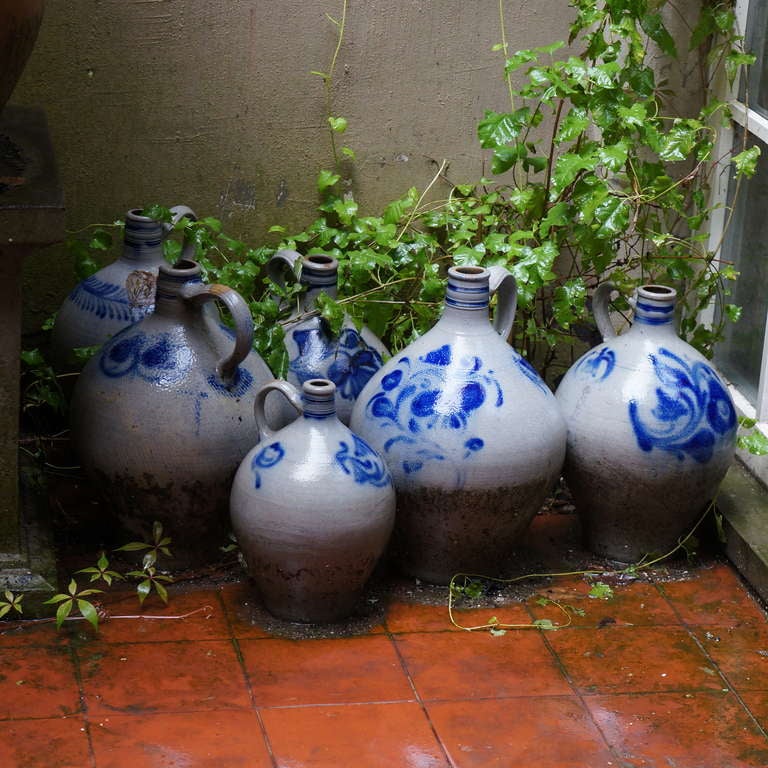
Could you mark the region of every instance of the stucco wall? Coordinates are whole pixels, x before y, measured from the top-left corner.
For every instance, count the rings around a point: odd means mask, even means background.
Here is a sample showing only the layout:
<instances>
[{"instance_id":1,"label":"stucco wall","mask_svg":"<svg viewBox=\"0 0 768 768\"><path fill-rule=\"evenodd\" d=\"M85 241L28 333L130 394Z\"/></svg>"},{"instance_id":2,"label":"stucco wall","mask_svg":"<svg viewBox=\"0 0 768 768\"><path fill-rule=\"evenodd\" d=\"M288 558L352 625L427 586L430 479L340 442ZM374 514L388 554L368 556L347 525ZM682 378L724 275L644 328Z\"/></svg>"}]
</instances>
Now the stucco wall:
<instances>
[{"instance_id":1,"label":"stucco wall","mask_svg":"<svg viewBox=\"0 0 768 768\"><path fill-rule=\"evenodd\" d=\"M335 28L323 15L340 15L342 0L225 0L49 0L36 49L11 102L45 106L57 152L71 230L120 216L126 209L152 202L189 204L200 214L221 217L230 233L258 245L272 223L301 228L314 217L316 173L331 164L322 81L310 71L326 69L335 45ZM486 108L502 109L506 103L501 54L491 49L501 39L497 0L349 0L345 39L338 60L334 93L335 112L350 120L344 142L355 149L354 190L364 209L371 211L413 185L424 187L443 158L449 160L452 181L472 181L483 173L482 156L475 137L475 124ZM504 0L510 50L564 40L572 14L565 0ZM74 280L67 260L55 251L28 263L25 284L26 329L34 328L57 305Z\"/></svg>"}]
</instances>

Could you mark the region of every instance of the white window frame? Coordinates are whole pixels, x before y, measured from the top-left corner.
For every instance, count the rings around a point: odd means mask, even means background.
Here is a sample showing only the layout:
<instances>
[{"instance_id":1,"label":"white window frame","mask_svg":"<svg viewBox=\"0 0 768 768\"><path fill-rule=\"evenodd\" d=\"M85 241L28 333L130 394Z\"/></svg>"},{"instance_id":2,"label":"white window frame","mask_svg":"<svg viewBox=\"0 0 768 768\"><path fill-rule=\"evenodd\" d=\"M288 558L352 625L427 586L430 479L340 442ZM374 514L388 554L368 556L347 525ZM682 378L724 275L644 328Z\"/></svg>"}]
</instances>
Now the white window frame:
<instances>
[{"instance_id":1,"label":"white window frame","mask_svg":"<svg viewBox=\"0 0 768 768\"><path fill-rule=\"evenodd\" d=\"M735 137L735 129L729 126L720 130L715 151L717 160L713 176L714 181L711 194L711 202L714 209L710 218L708 248L713 251L720 243L723 237L727 213L726 205L731 168L730 157ZM767 314L757 396L754 405L733 384L728 385L739 415L758 421L755 427L768 437L768 318ZM716 86L723 100L729 104L734 122L768 146L768 119L750 108L739 99L738 77L731 86L723 75ZM764 483L768 484L768 457L756 457L743 451L739 451L740 458ZM750 2L762 2L766 0L737 0L734 8L738 33L744 35ZM701 316L702 322L711 322L714 318L714 305Z\"/></svg>"}]
</instances>

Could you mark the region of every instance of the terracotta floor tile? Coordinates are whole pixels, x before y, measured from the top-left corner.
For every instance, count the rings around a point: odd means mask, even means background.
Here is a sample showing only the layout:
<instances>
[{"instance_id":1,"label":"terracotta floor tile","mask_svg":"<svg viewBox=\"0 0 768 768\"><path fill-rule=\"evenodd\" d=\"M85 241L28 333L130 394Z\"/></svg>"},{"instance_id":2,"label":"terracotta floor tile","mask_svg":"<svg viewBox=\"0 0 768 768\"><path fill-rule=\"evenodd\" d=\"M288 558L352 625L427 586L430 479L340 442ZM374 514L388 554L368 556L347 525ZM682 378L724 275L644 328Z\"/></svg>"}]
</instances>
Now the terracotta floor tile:
<instances>
[{"instance_id":1,"label":"terracotta floor tile","mask_svg":"<svg viewBox=\"0 0 768 768\"><path fill-rule=\"evenodd\" d=\"M560 695L573 693L537 630L510 630L505 635L496 637L487 632L435 633L415 633L395 636L395 641L414 682L417 691L424 700L451 699L457 700L515 696Z\"/></svg>"},{"instance_id":2,"label":"terracotta floor tile","mask_svg":"<svg viewBox=\"0 0 768 768\"><path fill-rule=\"evenodd\" d=\"M176 712L250 707L250 702L243 675L234 647L228 641L177 642L118 644L97 642L78 649L83 689L89 714L96 715L124 712L138 713Z\"/></svg>"},{"instance_id":3,"label":"terracotta floor tile","mask_svg":"<svg viewBox=\"0 0 768 768\"><path fill-rule=\"evenodd\" d=\"M393 633L445 631L461 632L465 631L453 625L449 617L447 604L438 606L413 603L396 602L387 607L386 620L386 628ZM455 621L465 627L477 626L487 623L491 617L496 617L502 623L530 625L531 618L524 604L507 602L493 607L470 609L454 609L453 614Z\"/></svg>"},{"instance_id":4,"label":"terracotta floor tile","mask_svg":"<svg viewBox=\"0 0 768 768\"><path fill-rule=\"evenodd\" d=\"M414 694L391 641L385 635L372 635L363 637L296 641L281 639L246 639L239 642L256 704L261 707L414 700Z\"/></svg>"},{"instance_id":5,"label":"terracotta floor tile","mask_svg":"<svg viewBox=\"0 0 768 768\"><path fill-rule=\"evenodd\" d=\"M233 636L239 638L264 638L272 636L259 622L259 618L265 617L265 612L254 595L252 587L246 582L222 586L220 596L225 607L226 613L232 628Z\"/></svg>"},{"instance_id":6,"label":"terracotta floor tile","mask_svg":"<svg viewBox=\"0 0 768 768\"><path fill-rule=\"evenodd\" d=\"M5 649L0 650L0 719L13 718L50 718L80 712L80 699L73 660L68 648L47 648L34 647Z\"/></svg>"},{"instance_id":7,"label":"terracotta floor tile","mask_svg":"<svg viewBox=\"0 0 768 768\"><path fill-rule=\"evenodd\" d=\"M135 768L139 766L153 767L206 768L270 768L272 764L255 711L211 711L179 714L127 715L109 715L92 721L91 728L93 748L98 768Z\"/></svg>"},{"instance_id":8,"label":"terracotta floor tile","mask_svg":"<svg viewBox=\"0 0 768 768\"><path fill-rule=\"evenodd\" d=\"M768 763L768 741L759 731L733 695L720 692L698 692L689 694L671 693L638 696L628 695L587 697L586 702L608 742L623 758L622 766L642 766L650 768L673 766L680 768L764 768Z\"/></svg>"},{"instance_id":9,"label":"terracotta floor tile","mask_svg":"<svg viewBox=\"0 0 768 768\"><path fill-rule=\"evenodd\" d=\"M86 729L81 715L63 718L10 721L3 723L0 740L0 765L4 768L88 768L92 765Z\"/></svg>"},{"instance_id":10,"label":"terracotta floor tile","mask_svg":"<svg viewBox=\"0 0 768 768\"><path fill-rule=\"evenodd\" d=\"M687 690L720 689L724 687L723 680L685 630L676 628L608 627L603 629L567 629L549 632L547 637L575 686L585 693L653 692L667 690Z\"/></svg>"},{"instance_id":11,"label":"terracotta floor tile","mask_svg":"<svg viewBox=\"0 0 768 768\"><path fill-rule=\"evenodd\" d=\"M693 578L687 581L667 582L660 583L660 588L686 623L694 625L726 627L746 625L755 626L766 625L766 615L745 587L731 566L724 564L716 564L710 568L703 568L692 571Z\"/></svg>"},{"instance_id":12,"label":"terracotta floor tile","mask_svg":"<svg viewBox=\"0 0 768 768\"><path fill-rule=\"evenodd\" d=\"M448 763L419 705L412 703L393 703L322 707L308 707L266 710L262 714L278 768L343 768L357 766L368 768L447 768Z\"/></svg>"},{"instance_id":13,"label":"terracotta floor tile","mask_svg":"<svg viewBox=\"0 0 768 768\"><path fill-rule=\"evenodd\" d=\"M768 627L762 628L739 627L733 629L699 628L696 634L705 649L726 676L729 682L739 690L759 690L768 691Z\"/></svg>"},{"instance_id":14,"label":"terracotta floor tile","mask_svg":"<svg viewBox=\"0 0 768 768\"><path fill-rule=\"evenodd\" d=\"M54 621L46 622L19 622L10 620L0 622L0 649L4 649L16 647L29 647L34 646L68 648L70 638L75 629L76 624L68 622L60 630L56 628Z\"/></svg>"},{"instance_id":15,"label":"terracotta floor tile","mask_svg":"<svg viewBox=\"0 0 768 768\"><path fill-rule=\"evenodd\" d=\"M571 626L579 627L630 626L661 626L680 625L676 614L654 584L644 581L625 583L607 581L613 595L607 599L588 596L592 585L588 582L576 589L572 585L562 588L555 581L551 588L542 591L527 603L532 614L537 619L547 619L561 625L568 621L562 610L555 605L542 605L538 602L541 598L559 603L570 613ZM595 582L601 581L598 577Z\"/></svg>"},{"instance_id":16,"label":"terracotta floor tile","mask_svg":"<svg viewBox=\"0 0 768 768\"><path fill-rule=\"evenodd\" d=\"M472 702L436 702L427 705L428 714L455 768L532 768L578 768L608 766L612 757L593 721L576 697L530 697L517 699L487 700Z\"/></svg>"},{"instance_id":17,"label":"terracotta floor tile","mask_svg":"<svg viewBox=\"0 0 768 768\"><path fill-rule=\"evenodd\" d=\"M88 625L78 624L77 634L83 639L97 638L107 642L124 642L229 639L229 629L222 605L218 598L217 590L201 589L182 591L175 590L171 587L167 606L154 595L147 599L143 607L139 603L135 592L111 595L102 604L108 615L100 624L97 635ZM182 616L192 613L184 618L168 618L175 616ZM136 618L114 618L128 615Z\"/></svg>"}]
</instances>

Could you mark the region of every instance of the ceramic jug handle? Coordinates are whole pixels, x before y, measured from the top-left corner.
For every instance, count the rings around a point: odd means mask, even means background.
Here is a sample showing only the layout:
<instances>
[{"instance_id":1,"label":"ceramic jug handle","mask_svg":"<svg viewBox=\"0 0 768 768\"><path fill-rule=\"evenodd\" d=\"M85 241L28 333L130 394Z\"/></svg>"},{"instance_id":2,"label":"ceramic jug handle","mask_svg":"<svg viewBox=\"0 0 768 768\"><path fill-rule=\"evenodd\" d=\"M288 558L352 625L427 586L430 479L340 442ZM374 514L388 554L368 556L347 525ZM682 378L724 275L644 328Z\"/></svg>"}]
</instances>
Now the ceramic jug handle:
<instances>
[{"instance_id":1,"label":"ceramic jug handle","mask_svg":"<svg viewBox=\"0 0 768 768\"><path fill-rule=\"evenodd\" d=\"M197 221L197 216L193 210L187 206L183 205L180 205L170 208L172 215L171 222L165 222L163 225L163 233L166 237L178 222L183 218L188 218L192 221ZM185 238L180 259L195 260L195 246L193 242L189 241Z\"/></svg>"},{"instance_id":2,"label":"ceramic jug handle","mask_svg":"<svg viewBox=\"0 0 768 768\"><path fill-rule=\"evenodd\" d=\"M488 268L490 273L489 287L491 295L497 294L497 304L493 320L493 327L500 336L506 340L510 335L515 317L517 301L517 287L515 277L502 266L492 266Z\"/></svg>"},{"instance_id":3,"label":"ceramic jug handle","mask_svg":"<svg viewBox=\"0 0 768 768\"><path fill-rule=\"evenodd\" d=\"M609 282L599 284L594 293L592 301L593 315L603 339L616 337L617 335L610 319L609 308L609 304L611 295L616 289L614 285Z\"/></svg>"},{"instance_id":4,"label":"ceramic jug handle","mask_svg":"<svg viewBox=\"0 0 768 768\"><path fill-rule=\"evenodd\" d=\"M299 414L303 414L303 407L301 395L297 389L291 384L284 380L274 380L262 386L257 392L254 404L254 414L261 440L271 437L276 432L269 425L266 416L265 409L266 399L272 390L277 391L284 395L290 404L296 409Z\"/></svg>"},{"instance_id":5,"label":"ceramic jug handle","mask_svg":"<svg viewBox=\"0 0 768 768\"><path fill-rule=\"evenodd\" d=\"M285 267L287 266L292 273L296 274L302 262L303 258L298 252L288 249L283 249L278 251L271 257L266 266L267 276L276 284L282 287L285 287Z\"/></svg>"},{"instance_id":6,"label":"ceramic jug handle","mask_svg":"<svg viewBox=\"0 0 768 768\"><path fill-rule=\"evenodd\" d=\"M194 283L182 289L182 297L198 306L213 300L220 300L229 311L234 322L235 338L235 346L230 355L221 359L217 365L217 373L226 382L232 379L239 365L251 351L253 340L253 323L251 314L248 306L244 299L233 289L227 286L216 284L209 285L200 283Z\"/></svg>"}]
</instances>

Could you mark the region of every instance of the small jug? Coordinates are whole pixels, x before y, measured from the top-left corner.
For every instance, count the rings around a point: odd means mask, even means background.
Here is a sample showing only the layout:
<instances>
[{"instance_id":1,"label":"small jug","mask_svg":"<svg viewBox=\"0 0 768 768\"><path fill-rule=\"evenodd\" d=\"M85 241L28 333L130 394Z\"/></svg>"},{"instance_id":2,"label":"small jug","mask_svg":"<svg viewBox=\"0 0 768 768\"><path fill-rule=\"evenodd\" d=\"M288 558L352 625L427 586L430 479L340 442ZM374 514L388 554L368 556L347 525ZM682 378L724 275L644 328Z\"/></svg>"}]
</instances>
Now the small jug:
<instances>
[{"instance_id":1,"label":"small jug","mask_svg":"<svg viewBox=\"0 0 768 768\"><path fill-rule=\"evenodd\" d=\"M382 457L338 420L335 413L335 385L330 380L316 379L304 382L301 396L292 384L277 380L262 387L256 397L255 414L262 440L248 453L236 473L231 496L231 518L238 542L267 609L277 617L292 621L311 622L335 621L348 616L386 546L394 523L395 495L392 478ZM264 405L266 396L273 391L281 392L302 417L275 433L267 422Z\"/></svg>"},{"instance_id":2,"label":"small jug","mask_svg":"<svg viewBox=\"0 0 768 768\"><path fill-rule=\"evenodd\" d=\"M327 378L336 384L336 398L337 416L341 422L348 425L354 402L371 376L379 370L389 353L379 339L365 327L358 330L348 316L338 336L331 334L326 322L315 313L317 296L323 291L332 298L336 298L338 262L326 254L312 254L303 258L297 251L281 250L274 255L268 265L268 273L273 282L282 285L286 266L293 270L300 264L300 282L307 287L300 305L285 327L285 344L289 360L287 379L299 388L307 379Z\"/></svg>"}]
</instances>

